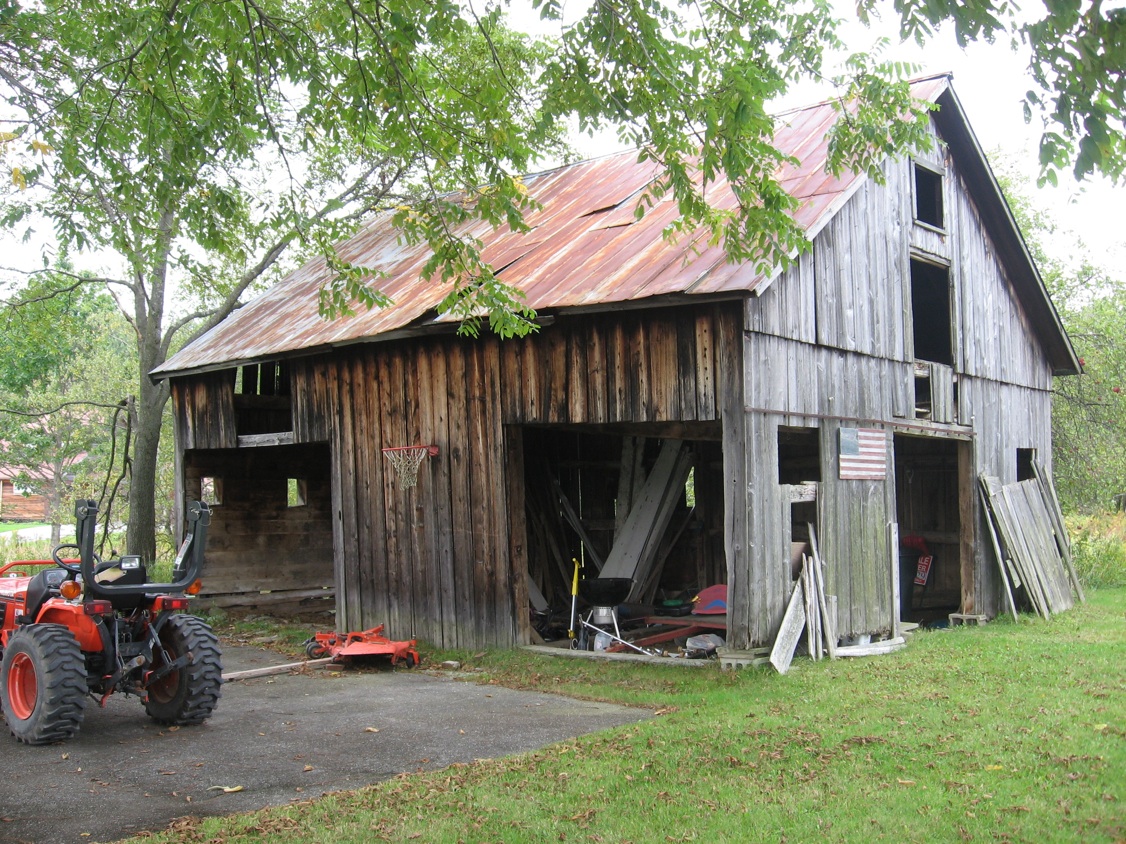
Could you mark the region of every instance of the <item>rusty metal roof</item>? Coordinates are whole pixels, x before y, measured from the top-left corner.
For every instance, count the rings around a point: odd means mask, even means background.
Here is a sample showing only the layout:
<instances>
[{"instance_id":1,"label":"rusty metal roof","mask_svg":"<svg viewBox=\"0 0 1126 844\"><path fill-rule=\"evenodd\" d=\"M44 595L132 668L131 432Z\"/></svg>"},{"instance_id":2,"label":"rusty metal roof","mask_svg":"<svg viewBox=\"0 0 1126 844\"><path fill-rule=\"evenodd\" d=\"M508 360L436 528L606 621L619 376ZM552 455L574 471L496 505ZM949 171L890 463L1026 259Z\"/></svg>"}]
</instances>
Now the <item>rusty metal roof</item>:
<instances>
[{"instance_id":1,"label":"rusty metal roof","mask_svg":"<svg viewBox=\"0 0 1126 844\"><path fill-rule=\"evenodd\" d=\"M485 243L483 255L503 281L524 291L529 305L539 311L615 304L668 295L751 294L768 280L746 264L728 264L721 247L709 245L702 233L669 244L662 231L679 216L676 204L666 199L652 206L639 220L633 215L640 195L660 171L653 162L639 162L635 150L566 166L524 178L525 185L542 207L526 216L529 232L517 233L478 222L462 230ZM354 237L337 246L341 257L352 264L380 269L388 276L380 286L394 304L329 321L318 314L318 292L332 276L322 257L311 261L170 358L151 374L158 377L331 348L444 321L434 311L449 291L448 285L422 280L420 271L429 254L426 246L404 246L385 214L367 223ZM799 203L792 216L811 239L853 193L863 178L850 172L837 177L825 172L828 130L837 115L830 103L823 103L776 116L776 142L779 149L799 162L781 167L780 183ZM912 83L916 98L933 102L949 87L949 77L943 74ZM712 194L712 201L723 205L725 196Z\"/></svg>"}]
</instances>

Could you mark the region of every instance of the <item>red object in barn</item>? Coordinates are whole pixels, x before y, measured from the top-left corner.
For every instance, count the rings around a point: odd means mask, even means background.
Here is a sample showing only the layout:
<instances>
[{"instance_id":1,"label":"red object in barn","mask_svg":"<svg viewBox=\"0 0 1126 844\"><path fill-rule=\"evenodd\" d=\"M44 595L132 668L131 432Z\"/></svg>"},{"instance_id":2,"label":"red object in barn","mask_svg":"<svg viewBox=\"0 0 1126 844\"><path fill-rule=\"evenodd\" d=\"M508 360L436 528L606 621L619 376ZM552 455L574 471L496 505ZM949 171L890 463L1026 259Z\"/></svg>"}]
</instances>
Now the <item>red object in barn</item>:
<instances>
[{"instance_id":1,"label":"red object in barn","mask_svg":"<svg viewBox=\"0 0 1126 844\"><path fill-rule=\"evenodd\" d=\"M317 633L306 642L306 654L311 658L331 657L336 663L345 663L356 657L381 656L389 656L393 666L403 663L409 668L417 666L421 660L416 647L416 640L402 641L394 641L382 635L385 625L380 625L365 631L345 633Z\"/></svg>"}]
</instances>

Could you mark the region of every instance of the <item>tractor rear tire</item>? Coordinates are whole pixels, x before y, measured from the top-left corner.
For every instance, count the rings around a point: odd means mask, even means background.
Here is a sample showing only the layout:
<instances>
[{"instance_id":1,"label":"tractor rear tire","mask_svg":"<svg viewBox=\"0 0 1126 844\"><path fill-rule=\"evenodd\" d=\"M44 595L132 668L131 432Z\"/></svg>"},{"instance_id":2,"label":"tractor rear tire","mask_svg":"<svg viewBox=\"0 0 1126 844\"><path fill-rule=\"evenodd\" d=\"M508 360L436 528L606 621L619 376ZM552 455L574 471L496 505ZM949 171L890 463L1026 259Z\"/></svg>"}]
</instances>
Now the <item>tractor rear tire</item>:
<instances>
[{"instance_id":1,"label":"tractor rear tire","mask_svg":"<svg viewBox=\"0 0 1126 844\"><path fill-rule=\"evenodd\" d=\"M13 630L0 663L0 703L11 734L22 743L40 745L61 741L73 737L80 727L84 718L87 688L85 660L75 637L65 626L54 624L35 624Z\"/></svg>"},{"instance_id":2,"label":"tractor rear tire","mask_svg":"<svg viewBox=\"0 0 1126 844\"><path fill-rule=\"evenodd\" d=\"M147 714L159 723L178 726L199 724L210 717L219 700L222 679L221 656L218 640L211 628L200 618L188 615L174 615L166 622L160 633L161 644L173 661L186 654L191 655L188 664L163 676L148 688L145 706ZM157 671L166 663L160 652L154 654L152 670Z\"/></svg>"}]
</instances>

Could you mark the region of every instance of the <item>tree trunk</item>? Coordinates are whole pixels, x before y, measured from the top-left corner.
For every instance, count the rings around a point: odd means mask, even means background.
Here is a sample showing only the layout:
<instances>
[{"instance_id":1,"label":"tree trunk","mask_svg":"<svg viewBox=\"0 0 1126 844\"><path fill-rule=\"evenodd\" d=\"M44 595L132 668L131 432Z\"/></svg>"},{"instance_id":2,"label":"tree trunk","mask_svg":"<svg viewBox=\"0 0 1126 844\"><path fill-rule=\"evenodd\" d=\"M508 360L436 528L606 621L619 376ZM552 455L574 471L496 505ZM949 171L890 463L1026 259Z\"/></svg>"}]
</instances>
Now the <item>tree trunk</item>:
<instances>
[{"instance_id":1,"label":"tree trunk","mask_svg":"<svg viewBox=\"0 0 1126 844\"><path fill-rule=\"evenodd\" d=\"M145 373L141 377L139 398L132 407L134 438L129 490L129 517L127 531L127 545L129 553L141 555L147 564L156 558L156 528L155 483L163 411L169 396L166 380L157 385L150 381Z\"/></svg>"}]
</instances>

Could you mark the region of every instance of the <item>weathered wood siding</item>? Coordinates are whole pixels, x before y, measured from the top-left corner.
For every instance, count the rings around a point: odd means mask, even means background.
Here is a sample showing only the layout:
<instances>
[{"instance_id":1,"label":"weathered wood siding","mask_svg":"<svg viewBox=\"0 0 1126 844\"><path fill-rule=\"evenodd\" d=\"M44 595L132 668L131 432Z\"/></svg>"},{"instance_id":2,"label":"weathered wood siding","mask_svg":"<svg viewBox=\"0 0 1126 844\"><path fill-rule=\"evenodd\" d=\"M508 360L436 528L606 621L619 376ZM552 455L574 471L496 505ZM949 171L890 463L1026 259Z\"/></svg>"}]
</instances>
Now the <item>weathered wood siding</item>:
<instances>
[{"instance_id":1,"label":"weathered wood siding","mask_svg":"<svg viewBox=\"0 0 1126 844\"><path fill-rule=\"evenodd\" d=\"M948 193L954 231L952 237L955 247L952 269L956 285L958 308L958 331L961 341L958 369L962 373L995 382L1018 385L1046 391L1051 391L1051 367L996 257L996 252L983 227L976 209L970 201L958 175L951 164L951 170L957 177Z\"/></svg>"},{"instance_id":2,"label":"weathered wood siding","mask_svg":"<svg viewBox=\"0 0 1126 844\"><path fill-rule=\"evenodd\" d=\"M960 382L959 401L966 408L972 408L972 425L975 432L973 474L974 481L982 471L999 477L1003 483L1017 482L1017 449L1034 449L1045 470L1051 473L1051 394L1043 390L999 383L984 379L964 377ZM975 545L976 571L974 601L978 612L996 613L1002 610L999 578L991 546L984 539ZM975 508L976 536L986 538L988 533L980 506Z\"/></svg>"},{"instance_id":3,"label":"weathered wood siding","mask_svg":"<svg viewBox=\"0 0 1126 844\"><path fill-rule=\"evenodd\" d=\"M177 445L179 450L233 448L238 444L234 408L234 369L173 380L171 385Z\"/></svg>"},{"instance_id":4,"label":"weathered wood siding","mask_svg":"<svg viewBox=\"0 0 1126 844\"><path fill-rule=\"evenodd\" d=\"M1050 390L1050 366L1021 306L996 257L996 251L955 164L936 133L936 150L917 157L943 169L945 224L943 232L913 222L913 160L904 158L884 165L885 185L867 181L816 237L811 251L802 255L797 264L773 282L761 296L747 300L747 330L898 361L912 361L910 273L911 256L948 266L952 284L956 371L1001 382Z\"/></svg>"},{"instance_id":5,"label":"weathered wood siding","mask_svg":"<svg viewBox=\"0 0 1126 844\"><path fill-rule=\"evenodd\" d=\"M341 591L342 624L353 630L385 622L394 636L416 636L446 647L471 647L527 641L526 548L523 496L523 457L520 437L506 433L507 425L673 423L717 420L725 400L743 416L738 384L725 395L720 371L723 342L736 352L728 365L738 367L739 305L565 318L524 340L438 338L365 346L292 362L295 441L327 441L331 444L337 582ZM403 490L380 448L415 443L437 444L439 455L421 464L418 486Z\"/></svg>"},{"instance_id":6,"label":"weathered wood siding","mask_svg":"<svg viewBox=\"0 0 1126 844\"><path fill-rule=\"evenodd\" d=\"M890 452L888 482L844 480L838 478L838 431L842 426L871 425L873 420L893 420L904 415L912 392L910 365L750 332L745 336L747 453L748 478L747 534L750 538L749 575L756 588L738 620L738 639L751 644L767 644L775 636L792 586L789 565L789 501L778 473L778 425L820 428L819 536L831 591L838 596L838 622L842 635L876 632L891 627L889 555L886 539L886 523L895 519Z\"/></svg>"},{"instance_id":7,"label":"weathered wood siding","mask_svg":"<svg viewBox=\"0 0 1126 844\"><path fill-rule=\"evenodd\" d=\"M830 588L838 595L838 621L841 634L877 633L891 628L890 553L885 523L897 519L893 469L885 482L839 480L837 462L837 431L843 424L908 429L915 420L910 266L912 257L950 268L951 325L957 387L957 419L938 403L942 420L960 422L959 437L972 428L972 443L962 474L988 471L1008 479L1015 472L1016 448L1036 448L1046 461L1050 451L1050 366L1008 279L962 178L936 132L936 149L919 157L943 172L943 229L914 223L914 162L908 158L885 165L886 184L865 183L817 235L810 251L745 307L745 332L748 494L747 531L751 544L749 567L754 588L746 606L739 605L731 630L737 642L766 643L776 634L788 595L789 505L777 480L777 426L814 425L820 427L822 475L818 502L822 552L827 562ZM998 585L990 552L980 540L965 556L974 560L970 599L981 611L996 612ZM976 507L969 537L985 535Z\"/></svg>"}]
</instances>

